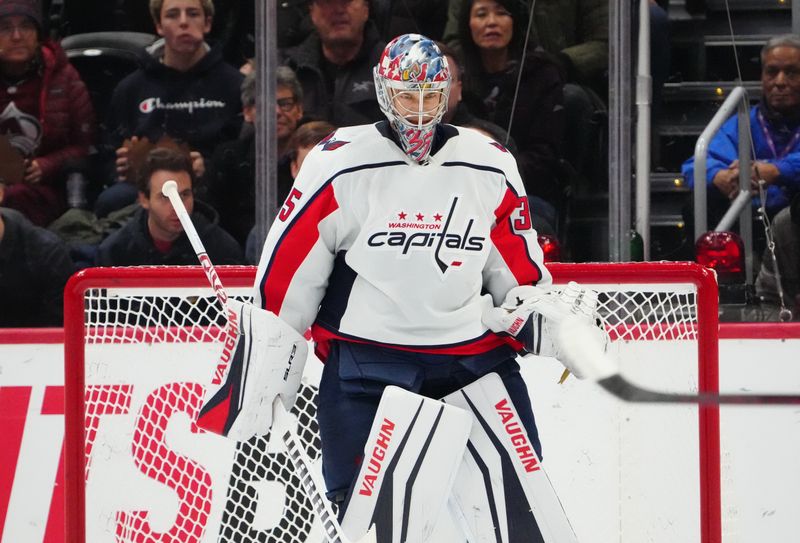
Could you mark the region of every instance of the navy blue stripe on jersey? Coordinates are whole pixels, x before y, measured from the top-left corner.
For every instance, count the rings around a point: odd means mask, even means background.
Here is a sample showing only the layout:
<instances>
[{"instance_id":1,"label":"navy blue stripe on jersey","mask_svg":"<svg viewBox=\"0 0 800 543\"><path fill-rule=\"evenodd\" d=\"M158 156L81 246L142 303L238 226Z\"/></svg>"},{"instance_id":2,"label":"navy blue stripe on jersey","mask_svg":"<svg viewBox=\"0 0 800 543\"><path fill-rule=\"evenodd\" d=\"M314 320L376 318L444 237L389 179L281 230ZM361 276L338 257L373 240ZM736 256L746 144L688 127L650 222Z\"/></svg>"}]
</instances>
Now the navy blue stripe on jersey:
<instances>
[{"instance_id":1,"label":"navy blue stripe on jersey","mask_svg":"<svg viewBox=\"0 0 800 543\"><path fill-rule=\"evenodd\" d=\"M326 197L336 199L331 186L335 180L343 175L364 170L384 168L407 165L406 161L390 161L385 162L365 164L341 170L335 173L313 194L302 208L298 210L276 244L258 287L262 295L262 308L267 309L279 314L281 304L291 279L302 262L302 259L294 258L290 265L293 269L283 271L282 275L288 275L289 281L281 280L280 292L273 292L271 296L275 296L281 301L277 303L270 302L266 287L276 262L283 253L281 249L285 242L298 228L316 231L315 240L318 236L318 224L326 215L319 208L329 209L330 205L315 205L319 199ZM312 213L308 210L313 210L317 213Z\"/></svg>"},{"instance_id":2,"label":"navy blue stripe on jersey","mask_svg":"<svg viewBox=\"0 0 800 543\"><path fill-rule=\"evenodd\" d=\"M345 258L348 251L340 251L335 258L333 269L329 277L328 285L316 319L337 330L340 328L341 320L347 308L350 296L357 274L346 262Z\"/></svg>"},{"instance_id":3,"label":"navy blue stripe on jersey","mask_svg":"<svg viewBox=\"0 0 800 543\"><path fill-rule=\"evenodd\" d=\"M455 161L451 162L445 162L440 165L446 167L464 167L473 169L481 171L485 171L497 173L501 175L505 178L507 177L504 171L500 169L485 165L469 163L470 162Z\"/></svg>"}]
</instances>

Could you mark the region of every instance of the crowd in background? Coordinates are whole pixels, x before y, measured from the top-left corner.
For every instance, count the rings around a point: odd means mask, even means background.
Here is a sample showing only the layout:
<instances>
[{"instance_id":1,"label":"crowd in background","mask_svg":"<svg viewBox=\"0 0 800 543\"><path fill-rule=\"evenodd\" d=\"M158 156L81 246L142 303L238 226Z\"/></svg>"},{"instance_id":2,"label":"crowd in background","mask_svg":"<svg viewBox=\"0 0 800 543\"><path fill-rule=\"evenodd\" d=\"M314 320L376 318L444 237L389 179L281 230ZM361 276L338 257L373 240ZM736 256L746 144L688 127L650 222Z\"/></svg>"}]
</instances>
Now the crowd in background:
<instances>
[{"instance_id":1,"label":"crowd in background","mask_svg":"<svg viewBox=\"0 0 800 543\"><path fill-rule=\"evenodd\" d=\"M254 239L255 147L254 0L92 0L74 1L0 0L0 300L0 326L58 325L62 317L58 291L75 270L91 266L195 264L195 255L160 189L166 179L177 179L186 205L215 264L257 263L259 249ZM296 0L278 5L279 64L275 105L279 199L284 200L306 153L335 128L384 120L375 97L372 69L387 42L400 33L419 32L439 42L452 68L453 80L446 122L482 131L516 155L538 232L561 236L571 195L606 190L607 162L605 145L608 56L608 0L536 0L533 15L524 0ZM129 53L111 58L68 57L65 51L92 46ZM650 2L657 40L666 36L665 4ZM669 60L654 58L655 86L660 88Z\"/></svg>"}]
</instances>

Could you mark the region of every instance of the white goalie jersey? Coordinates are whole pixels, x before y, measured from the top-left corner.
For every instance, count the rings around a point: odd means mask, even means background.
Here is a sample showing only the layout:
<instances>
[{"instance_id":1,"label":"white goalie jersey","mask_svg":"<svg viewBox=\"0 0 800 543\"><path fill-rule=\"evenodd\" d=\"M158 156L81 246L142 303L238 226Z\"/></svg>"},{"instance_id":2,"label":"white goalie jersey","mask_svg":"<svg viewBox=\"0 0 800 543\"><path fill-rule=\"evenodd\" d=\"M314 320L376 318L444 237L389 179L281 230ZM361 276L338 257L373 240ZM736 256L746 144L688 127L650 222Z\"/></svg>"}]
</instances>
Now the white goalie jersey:
<instances>
[{"instance_id":1,"label":"white goalie jersey","mask_svg":"<svg viewBox=\"0 0 800 543\"><path fill-rule=\"evenodd\" d=\"M327 341L337 338L417 351L457 354L479 354L509 341L486 329L480 318L486 308L501 304L510 288L523 284L549 285L551 277L545 268L515 160L502 146L473 130L441 125L430 163L422 165L408 158L391 138L389 123L341 128L318 144L306 157L302 169L267 238L259 266L256 287L256 304L275 313L301 333L311 326L320 354L325 355Z\"/></svg>"}]
</instances>

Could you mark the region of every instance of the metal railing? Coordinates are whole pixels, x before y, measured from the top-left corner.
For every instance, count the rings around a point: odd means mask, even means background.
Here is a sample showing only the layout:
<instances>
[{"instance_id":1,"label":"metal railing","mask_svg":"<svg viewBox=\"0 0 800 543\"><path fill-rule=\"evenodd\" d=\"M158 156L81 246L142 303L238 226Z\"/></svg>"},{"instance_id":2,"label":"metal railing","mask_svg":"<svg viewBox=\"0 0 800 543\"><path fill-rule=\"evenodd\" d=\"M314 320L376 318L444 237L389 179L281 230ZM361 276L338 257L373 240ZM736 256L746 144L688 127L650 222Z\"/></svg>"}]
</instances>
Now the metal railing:
<instances>
[{"instance_id":1,"label":"metal railing","mask_svg":"<svg viewBox=\"0 0 800 543\"><path fill-rule=\"evenodd\" d=\"M694 237L695 241L707 230L707 157L709 144L724 123L735 111L738 119L739 194L732 202L731 206L714 229L716 231L729 230L738 217L739 231L745 250L746 280L747 284L753 284L753 250L752 213L750 185L751 157L751 140L748 96L744 87L736 86L730 93L697 140L694 156Z\"/></svg>"}]
</instances>

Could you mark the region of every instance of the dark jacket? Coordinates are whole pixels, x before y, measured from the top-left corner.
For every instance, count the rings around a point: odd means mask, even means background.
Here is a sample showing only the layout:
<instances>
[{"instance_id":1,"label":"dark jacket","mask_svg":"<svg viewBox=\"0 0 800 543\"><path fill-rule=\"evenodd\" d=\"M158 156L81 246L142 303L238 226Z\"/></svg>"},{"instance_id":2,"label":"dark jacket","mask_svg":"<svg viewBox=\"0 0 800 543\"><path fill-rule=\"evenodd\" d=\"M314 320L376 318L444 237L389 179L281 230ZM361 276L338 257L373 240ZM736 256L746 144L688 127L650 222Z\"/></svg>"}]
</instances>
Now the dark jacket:
<instances>
[{"instance_id":1,"label":"dark jacket","mask_svg":"<svg viewBox=\"0 0 800 543\"><path fill-rule=\"evenodd\" d=\"M563 104L563 78L557 64L545 53L536 51L529 54L523 71L511 128L511 135L516 145L516 156L520 172L528 194L539 196L553 203L559 202L561 191L558 174L565 124ZM518 64L514 64L508 71L500 74L487 74L479 68L477 72L465 71L464 75L463 100L475 116L486 119L504 129L509 126L518 74Z\"/></svg>"},{"instance_id":2,"label":"dark jacket","mask_svg":"<svg viewBox=\"0 0 800 543\"><path fill-rule=\"evenodd\" d=\"M54 234L42 228L36 227L19 212L5 208L0 208L5 230L0 246L0 327L20 327L61 326L63 319L63 291L66 283L74 270L66 245Z\"/></svg>"},{"instance_id":3,"label":"dark jacket","mask_svg":"<svg viewBox=\"0 0 800 543\"><path fill-rule=\"evenodd\" d=\"M197 265L197 257L186 235L182 234L173 244L168 253L163 253L156 249L147 226L148 213L142 207L124 227L112 234L101 243L98 250L96 264L100 266L172 265ZM216 265L233 264L242 264L244 259L241 247L229 234L208 220L205 214L207 210L200 211L204 207L199 201L195 201L195 211L190 216L211 261Z\"/></svg>"},{"instance_id":4,"label":"dark jacket","mask_svg":"<svg viewBox=\"0 0 800 543\"><path fill-rule=\"evenodd\" d=\"M255 175L256 166L255 131L250 123L245 123L242 133L238 139L220 144L215 150L207 167L205 178L208 182L209 188L206 201L219 213L219 225L231 235L244 247L248 236L255 223L255 204L256 198ZM291 157L284 155L277 159L277 201L279 206L285 201L293 184L290 167Z\"/></svg>"},{"instance_id":5,"label":"dark jacket","mask_svg":"<svg viewBox=\"0 0 800 543\"><path fill-rule=\"evenodd\" d=\"M531 42L541 45L544 49L558 58L566 72L568 81L595 85L604 78L608 68L609 4L607 0L537 0L534 9L534 26L531 37ZM448 18L444 33L443 40L453 46L458 47L462 11L469 8L472 2L468 0L450 0L448 10Z\"/></svg>"},{"instance_id":6,"label":"dark jacket","mask_svg":"<svg viewBox=\"0 0 800 543\"><path fill-rule=\"evenodd\" d=\"M187 143L192 149L200 152L205 157L210 157L215 145L223 141L237 138L241 124L241 110L240 87L243 76L238 70L224 62L220 49L212 49L194 66L186 72L181 72L160 63L164 51L156 46L143 60L144 66L123 79L114 90L106 123L107 143L114 149L118 148L126 138L133 136L145 136L154 143L164 134Z\"/></svg>"},{"instance_id":7,"label":"dark jacket","mask_svg":"<svg viewBox=\"0 0 800 543\"><path fill-rule=\"evenodd\" d=\"M374 24L369 20L364 30L364 41L361 49L354 60L342 67L336 67L327 62L322 55L320 38L316 32L312 32L300 45L287 49L283 56L283 63L290 67L295 71L304 91L304 112L307 116L330 122L338 127L372 123L384 119L376 98L372 69L378 63L385 44L380 38ZM326 73L335 73L334 81L329 81Z\"/></svg>"},{"instance_id":8,"label":"dark jacket","mask_svg":"<svg viewBox=\"0 0 800 543\"><path fill-rule=\"evenodd\" d=\"M37 225L46 225L62 213L65 208L64 185L64 168L68 162L86 157L93 142L95 127L94 111L87 88L59 45L48 40L41 45L38 71L23 82L14 85L14 92L8 92L12 85L0 84L0 125L11 141L24 155L35 158L42 170L42 182L35 185L18 184L7 187L6 204L21 211ZM16 110L8 108L13 101ZM38 134L34 139L29 134Z\"/></svg>"},{"instance_id":9,"label":"dark jacket","mask_svg":"<svg viewBox=\"0 0 800 543\"><path fill-rule=\"evenodd\" d=\"M221 143L215 150L207 167L206 178L209 184L208 201L219 214L219 225L229 233L243 246L250 230L255 223L255 170L256 166L255 131L248 122L238 139Z\"/></svg>"}]
</instances>

